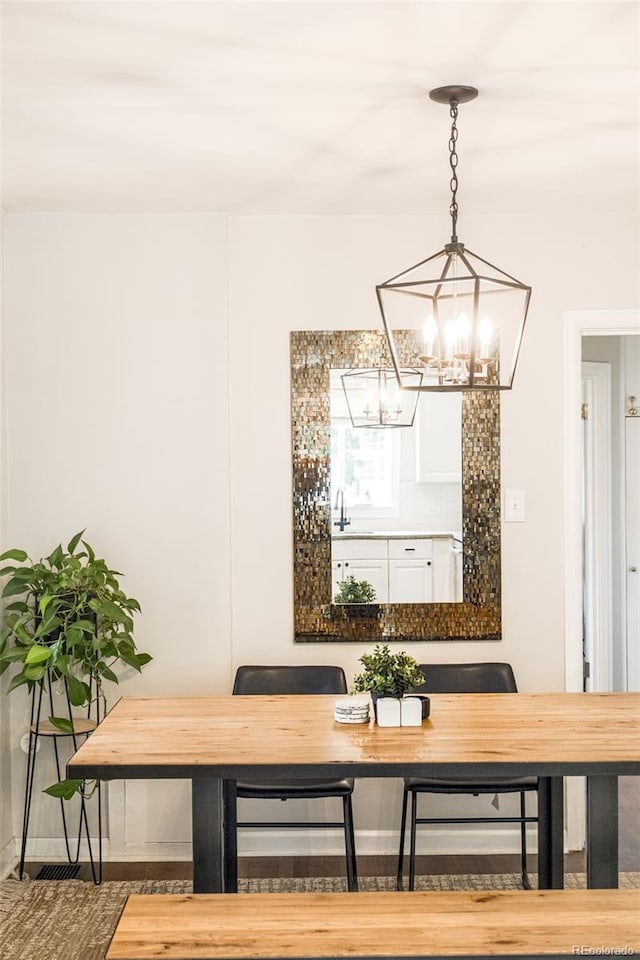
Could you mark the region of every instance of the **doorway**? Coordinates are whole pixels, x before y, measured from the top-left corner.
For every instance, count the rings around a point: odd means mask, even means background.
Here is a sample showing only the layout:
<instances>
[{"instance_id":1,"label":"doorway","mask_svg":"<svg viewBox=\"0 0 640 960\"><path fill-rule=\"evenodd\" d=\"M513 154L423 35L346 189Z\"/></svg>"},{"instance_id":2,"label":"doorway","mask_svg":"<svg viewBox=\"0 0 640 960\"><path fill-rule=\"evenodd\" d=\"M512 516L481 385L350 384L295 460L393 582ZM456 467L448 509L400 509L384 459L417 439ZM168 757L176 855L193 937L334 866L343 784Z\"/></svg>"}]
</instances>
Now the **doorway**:
<instances>
[{"instance_id":1,"label":"doorway","mask_svg":"<svg viewBox=\"0 0 640 960\"><path fill-rule=\"evenodd\" d=\"M582 368L582 353L583 337L631 337L636 345L640 343L640 310L584 311L568 311L564 317L564 416L565 462L564 505L565 529L565 690L569 692L583 691L583 645L582 516L580 492L583 469L582 456L582 435L583 423L581 418ZM581 778L566 778L566 838L569 850L582 849L585 833L584 798L584 785ZM636 625L636 637L631 636L628 646L629 650L637 649L638 642ZM627 655L628 683L634 682L631 675L632 656ZM625 555L626 566L640 565L631 563L629 556ZM638 358L637 346L632 353ZM638 376L638 364L636 359L635 369ZM640 388L631 392L640 394Z\"/></svg>"}]
</instances>

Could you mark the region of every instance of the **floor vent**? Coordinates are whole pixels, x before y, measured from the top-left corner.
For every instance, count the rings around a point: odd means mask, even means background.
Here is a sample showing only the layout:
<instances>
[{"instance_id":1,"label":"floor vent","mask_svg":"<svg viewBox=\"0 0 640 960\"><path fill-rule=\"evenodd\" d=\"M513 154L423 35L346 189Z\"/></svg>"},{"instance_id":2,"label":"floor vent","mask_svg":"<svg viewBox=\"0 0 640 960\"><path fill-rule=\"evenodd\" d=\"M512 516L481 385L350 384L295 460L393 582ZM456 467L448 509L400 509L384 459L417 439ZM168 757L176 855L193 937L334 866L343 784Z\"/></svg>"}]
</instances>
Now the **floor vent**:
<instances>
[{"instance_id":1,"label":"floor vent","mask_svg":"<svg viewBox=\"0 0 640 960\"><path fill-rule=\"evenodd\" d=\"M69 880L77 878L81 868L80 864L45 864L34 878L36 880Z\"/></svg>"}]
</instances>

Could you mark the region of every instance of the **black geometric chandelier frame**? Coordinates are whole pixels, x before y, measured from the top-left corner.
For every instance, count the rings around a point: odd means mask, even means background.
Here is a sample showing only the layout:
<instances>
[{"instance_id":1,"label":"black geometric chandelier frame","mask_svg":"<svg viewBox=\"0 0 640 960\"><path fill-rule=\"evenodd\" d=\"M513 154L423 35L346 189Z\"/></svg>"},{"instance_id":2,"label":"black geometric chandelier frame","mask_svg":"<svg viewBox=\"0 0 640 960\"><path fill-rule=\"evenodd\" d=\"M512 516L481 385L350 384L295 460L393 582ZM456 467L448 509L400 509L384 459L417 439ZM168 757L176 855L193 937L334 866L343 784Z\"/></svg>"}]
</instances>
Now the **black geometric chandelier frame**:
<instances>
[{"instance_id":1,"label":"black geometric chandelier frame","mask_svg":"<svg viewBox=\"0 0 640 960\"><path fill-rule=\"evenodd\" d=\"M449 153L451 199L449 209L452 225L451 239L441 250L375 287L394 370L401 388L411 391L442 391L511 389L531 295L530 287L466 248L457 235L458 204L457 199L458 182L457 125L459 104L475 99L478 93L475 88L457 85L437 88L429 93L433 101L449 104L451 121ZM424 375L420 383L410 382L402 372L407 367L420 370Z\"/></svg>"}]
</instances>

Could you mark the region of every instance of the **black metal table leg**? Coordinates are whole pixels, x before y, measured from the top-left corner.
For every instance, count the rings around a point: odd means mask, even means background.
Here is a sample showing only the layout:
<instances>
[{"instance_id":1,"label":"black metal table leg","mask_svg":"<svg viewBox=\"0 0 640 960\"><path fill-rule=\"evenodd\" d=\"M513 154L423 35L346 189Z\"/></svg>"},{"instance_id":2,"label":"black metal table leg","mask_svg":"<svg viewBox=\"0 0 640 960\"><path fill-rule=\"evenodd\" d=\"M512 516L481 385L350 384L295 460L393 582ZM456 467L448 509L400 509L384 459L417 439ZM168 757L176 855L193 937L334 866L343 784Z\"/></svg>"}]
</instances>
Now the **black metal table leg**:
<instances>
[{"instance_id":1,"label":"black metal table leg","mask_svg":"<svg viewBox=\"0 0 640 960\"><path fill-rule=\"evenodd\" d=\"M587 887L592 888L609 889L618 887L618 776L587 776L587 832L586 847L587 869Z\"/></svg>"},{"instance_id":2,"label":"black metal table leg","mask_svg":"<svg viewBox=\"0 0 640 960\"><path fill-rule=\"evenodd\" d=\"M236 781L225 780L223 785L224 799L224 888L226 893L237 893L238 874L237 869L237 785Z\"/></svg>"},{"instance_id":3,"label":"black metal table leg","mask_svg":"<svg viewBox=\"0 0 640 960\"><path fill-rule=\"evenodd\" d=\"M564 862L563 857L564 835L563 777L540 777L539 781L538 798L539 809L538 838L538 885L540 889L562 889L564 885Z\"/></svg>"},{"instance_id":4,"label":"black metal table leg","mask_svg":"<svg viewBox=\"0 0 640 960\"><path fill-rule=\"evenodd\" d=\"M223 781L219 779L192 779L192 828L193 856L193 893L224 893L224 820Z\"/></svg>"}]
</instances>

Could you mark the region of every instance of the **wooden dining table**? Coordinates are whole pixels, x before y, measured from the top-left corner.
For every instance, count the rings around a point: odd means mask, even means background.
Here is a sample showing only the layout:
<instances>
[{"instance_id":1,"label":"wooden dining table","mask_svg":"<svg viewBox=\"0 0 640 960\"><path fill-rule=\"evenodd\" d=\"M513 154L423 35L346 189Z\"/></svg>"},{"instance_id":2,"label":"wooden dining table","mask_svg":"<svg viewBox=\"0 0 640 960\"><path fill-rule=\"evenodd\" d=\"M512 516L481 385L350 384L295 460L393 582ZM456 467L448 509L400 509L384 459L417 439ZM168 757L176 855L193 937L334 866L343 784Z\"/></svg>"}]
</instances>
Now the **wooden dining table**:
<instances>
[{"instance_id":1,"label":"wooden dining table","mask_svg":"<svg viewBox=\"0 0 640 960\"><path fill-rule=\"evenodd\" d=\"M411 776L506 777L535 776L539 778L538 873L540 888L563 887L563 777L586 776L587 886L608 889L618 885L618 776L640 774L640 694L625 693L520 693L516 694L432 694L430 716L420 727L378 727L375 723L339 724L334 719L335 696L225 696L206 698L122 698L68 762L68 777L87 779L187 779L191 781L194 892L234 892L237 888L235 782L242 780L330 777L383 778Z\"/></svg>"}]
</instances>

